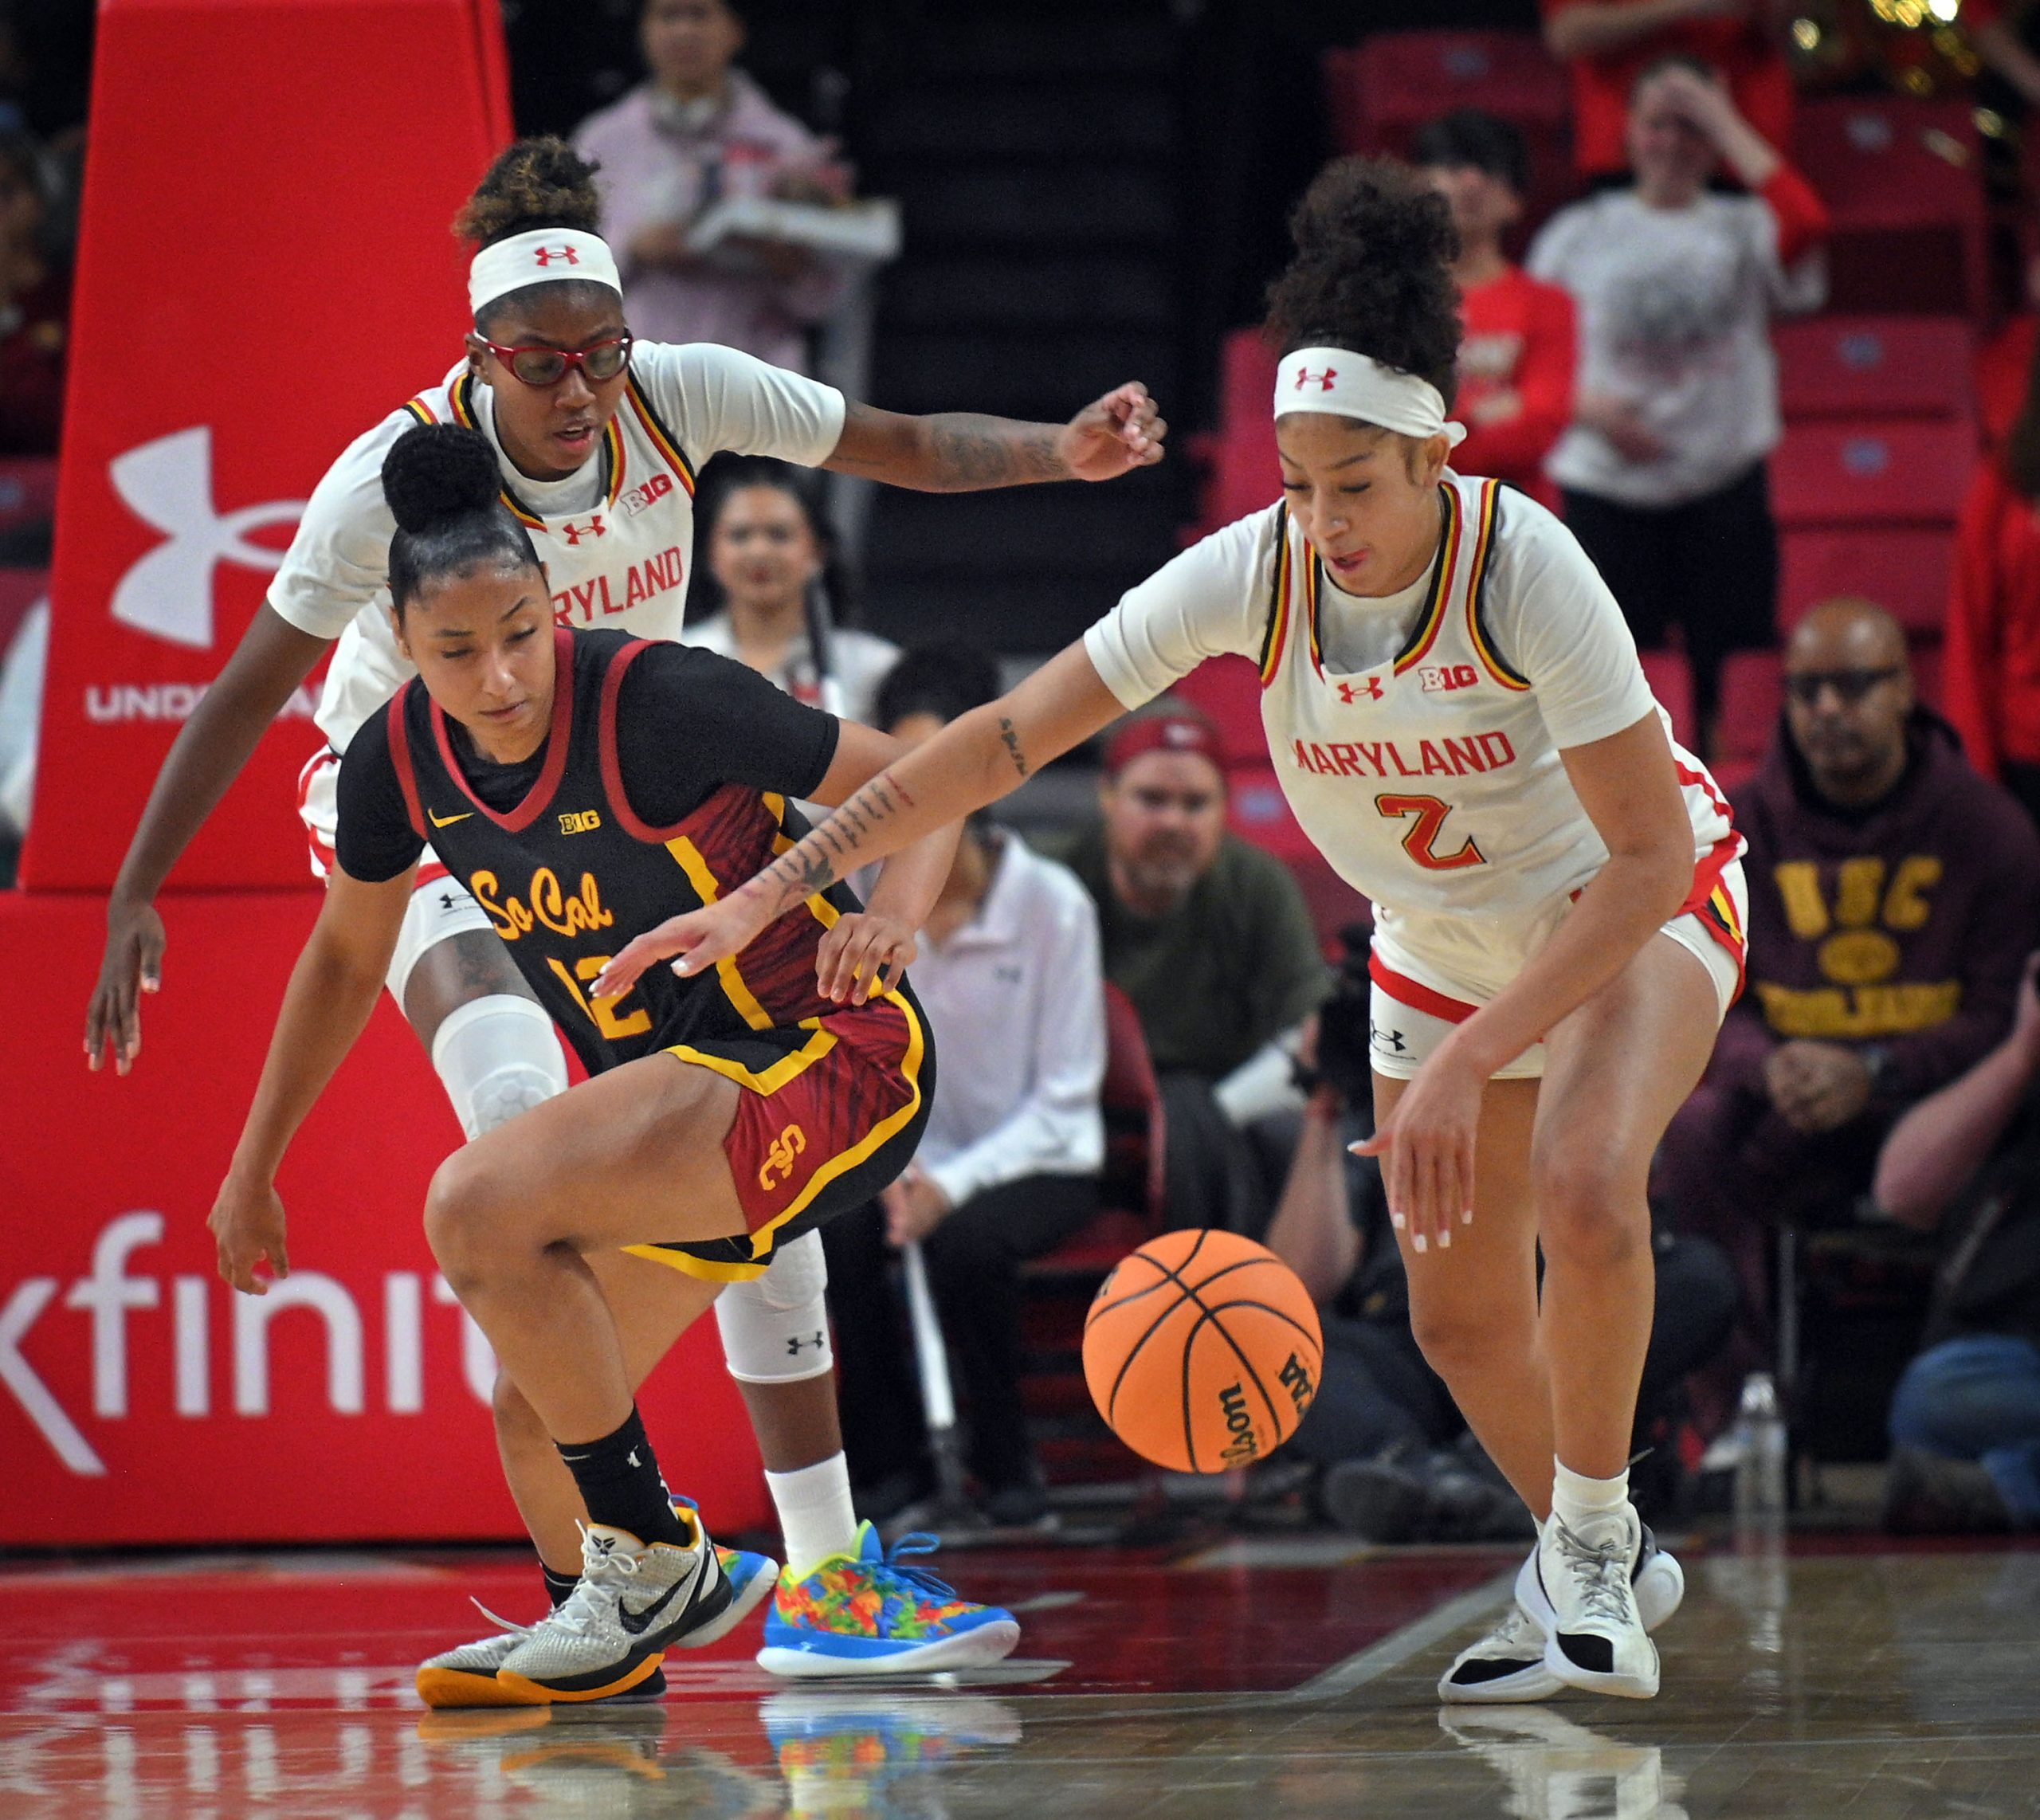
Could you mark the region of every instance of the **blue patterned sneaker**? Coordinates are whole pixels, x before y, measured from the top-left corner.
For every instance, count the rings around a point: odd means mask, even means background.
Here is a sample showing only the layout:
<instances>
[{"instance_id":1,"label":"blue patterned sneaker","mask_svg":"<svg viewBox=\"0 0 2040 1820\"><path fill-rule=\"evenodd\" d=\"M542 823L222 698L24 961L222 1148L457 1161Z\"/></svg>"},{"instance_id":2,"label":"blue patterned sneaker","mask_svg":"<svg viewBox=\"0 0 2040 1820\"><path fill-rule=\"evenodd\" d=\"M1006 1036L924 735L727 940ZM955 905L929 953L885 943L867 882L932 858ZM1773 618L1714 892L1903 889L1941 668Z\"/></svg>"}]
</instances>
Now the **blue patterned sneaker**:
<instances>
[{"instance_id":1,"label":"blue patterned sneaker","mask_svg":"<svg viewBox=\"0 0 2040 1820\"><path fill-rule=\"evenodd\" d=\"M779 1575L775 1598L765 1620L765 1646L757 1655L758 1665L776 1675L798 1677L926 1673L989 1665L1007 1657L1017 1642L1020 1627L1007 1610L963 1601L953 1589L925 1569L902 1564L903 1556L932 1553L938 1543L934 1537L917 1534L902 1537L889 1552L882 1547L875 1528L867 1521L859 1527L857 1551L828 1558L798 1580L788 1568Z\"/></svg>"},{"instance_id":2,"label":"blue patterned sneaker","mask_svg":"<svg viewBox=\"0 0 2040 1820\"><path fill-rule=\"evenodd\" d=\"M677 1640L673 1646L693 1648L714 1643L729 1634L755 1610L771 1591L779 1571L779 1563L763 1555L716 1546L713 1549L732 1591L730 1604L722 1613ZM698 1524L698 1504L691 1498L677 1497L671 1500L677 1515L684 1511L683 1525Z\"/></svg>"}]
</instances>

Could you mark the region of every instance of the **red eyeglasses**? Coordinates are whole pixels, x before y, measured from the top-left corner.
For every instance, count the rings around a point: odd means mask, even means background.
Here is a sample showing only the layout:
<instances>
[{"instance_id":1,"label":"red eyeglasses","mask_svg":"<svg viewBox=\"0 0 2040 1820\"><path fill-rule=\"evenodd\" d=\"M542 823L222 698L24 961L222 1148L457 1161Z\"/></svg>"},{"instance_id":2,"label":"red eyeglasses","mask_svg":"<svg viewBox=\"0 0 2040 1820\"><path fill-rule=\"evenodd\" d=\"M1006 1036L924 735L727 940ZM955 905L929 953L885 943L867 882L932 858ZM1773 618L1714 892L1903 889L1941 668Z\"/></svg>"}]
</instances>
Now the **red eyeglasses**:
<instances>
[{"instance_id":1,"label":"red eyeglasses","mask_svg":"<svg viewBox=\"0 0 2040 1820\"><path fill-rule=\"evenodd\" d=\"M572 369L579 368L591 383L614 380L629 367L634 337L627 335L575 351L540 345L504 346L484 339L484 344L520 382L540 389L558 384Z\"/></svg>"}]
</instances>

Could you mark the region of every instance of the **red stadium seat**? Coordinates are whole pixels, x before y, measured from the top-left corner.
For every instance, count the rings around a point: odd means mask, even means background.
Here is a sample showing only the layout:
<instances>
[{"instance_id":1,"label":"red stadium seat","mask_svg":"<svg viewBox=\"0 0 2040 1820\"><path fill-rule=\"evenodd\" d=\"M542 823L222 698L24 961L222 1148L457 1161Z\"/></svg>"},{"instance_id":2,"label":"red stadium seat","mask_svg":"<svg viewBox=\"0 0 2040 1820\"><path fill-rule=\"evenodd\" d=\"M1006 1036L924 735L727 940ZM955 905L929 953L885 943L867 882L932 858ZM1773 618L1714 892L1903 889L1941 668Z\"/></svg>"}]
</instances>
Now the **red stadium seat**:
<instances>
[{"instance_id":1,"label":"red stadium seat","mask_svg":"<svg viewBox=\"0 0 2040 1820\"><path fill-rule=\"evenodd\" d=\"M1819 419L1790 425L1770 464L1774 509L1782 528L1851 524L1952 524L1958 516L1975 459L1975 432L1965 421L1923 418L1877 418L1861 420Z\"/></svg>"},{"instance_id":2,"label":"red stadium seat","mask_svg":"<svg viewBox=\"0 0 2040 1820\"><path fill-rule=\"evenodd\" d=\"M1322 65L1333 142L1342 152L1404 154L1418 130L1430 120L1457 108L1479 108L1508 120L1522 131L1531 151L1532 178L1520 235L1525 236L1573 194L1575 185L1571 160L1571 88L1568 77L1533 31L1438 31L1375 33L1355 47L1328 51Z\"/></svg>"},{"instance_id":3,"label":"red stadium seat","mask_svg":"<svg viewBox=\"0 0 2040 1820\"><path fill-rule=\"evenodd\" d=\"M1732 652L1724 661L1721 673L1720 712L1715 732L1717 775L1732 770L1738 775L1746 775L1760 761L1770 745L1782 704L1782 658L1775 649Z\"/></svg>"},{"instance_id":4,"label":"red stadium seat","mask_svg":"<svg viewBox=\"0 0 2040 1820\"><path fill-rule=\"evenodd\" d=\"M1830 303L1839 309L1942 312L1958 301L1972 318L1983 318L1990 307L1984 198L1980 178L1979 141L1968 104L1883 96L1808 101L1797 116L1792 150L1796 164L1829 206L1834 226L1829 251Z\"/></svg>"},{"instance_id":5,"label":"red stadium seat","mask_svg":"<svg viewBox=\"0 0 2040 1820\"><path fill-rule=\"evenodd\" d=\"M3 659L30 606L49 593L49 575L48 571L0 567L0 659Z\"/></svg>"},{"instance_id":6,"label":"red stadium seat","mask_svg":"<svg viewBox=\"0 0 2040 1820\"><path fill-rule=\"evenodd\" d=\"M1671 719L1674 739L1691 751L1696 745L1693 684L1690 665L1683 653L1666 649L1654 649L1639 653L1641 664L1654 696Z\"/></svg>"},{"instance_id":7,"label":"red stadium seat","mask_svg":"<svg viewBox=\"0 0 2040 1820\"><path fill-rule=\"evenodd\" d=\"M1222 344L1219 422L1227 432L1269 418L1278 362L1257 328L1244 328L1229 331Z\"/></svg>"},{"instance_id":8,"label":"red stadium seat","mask_svg":"<svg viewBox=\"0 0 2040 1820\"><path fill-rule=\"evenodd\" d=\"M1788 420L1819 417L1928 416L1971 419L1975 409L1971 382L1975 339L1969 321L1960 317L1837 316L1779 325L1773 332L1779 363L1781 407Z\"/></svg>"},{"instance_id":9,"label":"red stadium seat","mask_svg":"<svg viewBox=\"0 0 2040 1820\"><path fill-rule=\"evenodd\" d=\"M1814 605L1839 595L1871 599L1891 612L1914 637L1939 635L1945 618L1953 555L1952 533L1937 528L1901 526L1786 530L1781 539L1782 572L1779 599L1779 630L1789 633Z\"/></svg>"}]
</instances>

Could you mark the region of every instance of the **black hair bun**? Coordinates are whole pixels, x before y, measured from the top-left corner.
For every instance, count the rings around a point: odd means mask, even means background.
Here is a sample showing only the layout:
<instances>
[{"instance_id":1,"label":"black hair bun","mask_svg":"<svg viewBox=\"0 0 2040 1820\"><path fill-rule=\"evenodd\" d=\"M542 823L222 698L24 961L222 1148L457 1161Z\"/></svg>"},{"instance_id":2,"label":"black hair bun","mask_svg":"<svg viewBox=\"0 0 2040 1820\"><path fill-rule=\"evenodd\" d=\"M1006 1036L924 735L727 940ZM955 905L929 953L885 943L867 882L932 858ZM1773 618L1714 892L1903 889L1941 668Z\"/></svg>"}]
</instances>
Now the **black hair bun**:
<instances>
[{"instance_id":1,"label":"black hair bun","mask_svg":"<svg viewBox=\"0 0 2040 1820\"><path fill-rule=\"evenodd\" d=\"M452 424L431 424L410 428L398 437L386 457L381 473L383 492L400 529L416 535L447 520L484 510L496 499L501 484L495 454L486 438L477 430Z\"/></svg>"},{"instance_id":2,"label":"black hair bun","mask_svg":"<svg viewBox=\"0 0 2040 1820\"><path fill-rule=\"evenodd\" d=\"M1300 257L1328 255L1349 261L1363 260L1377 267L1433 267L1453 261L1460 249L1447 203L1410 169L1385 159L1351 157L1335 160L1321 171L1293 210L1289 226Z\"/></svg>"},{"instance_id":3,"label":"black hair bun","mask_svg":"<svg viewBox=\"0 0 2040 1820\"><path fill-rule=\"evenodd\" d=\"M570 144L554 135L519 139L497 156L452 225L456 237L487 245L520 233L551 228L568 228L593 233L600 231L601 199L594 180L600 165L582 157Z\"/></svg>"}]
</instances>

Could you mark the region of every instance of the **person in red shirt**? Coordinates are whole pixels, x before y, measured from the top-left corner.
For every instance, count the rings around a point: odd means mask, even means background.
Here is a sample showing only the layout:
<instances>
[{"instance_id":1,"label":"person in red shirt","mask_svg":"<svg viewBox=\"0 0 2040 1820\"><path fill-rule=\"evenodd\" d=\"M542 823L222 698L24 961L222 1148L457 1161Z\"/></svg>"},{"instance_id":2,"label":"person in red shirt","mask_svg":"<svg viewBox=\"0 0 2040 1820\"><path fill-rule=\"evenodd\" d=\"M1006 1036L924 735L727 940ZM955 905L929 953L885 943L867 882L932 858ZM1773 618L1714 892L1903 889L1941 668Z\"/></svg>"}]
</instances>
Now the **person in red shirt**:
<instances>
[{"instance_id":1,"label":"person in red shirt","mask_svg":"<svg viewBox=\"0 0 2040 1820\"><path fill-rule=\"evenodd\" d=\"M1642 71L1669 55L1685 54L1714 67L1728 84L1737 111L1771 146L1789 145L1795 98L1790 70L1783 51L1783 33L1795 9L1776 0L1540 0L1544 42L1553 56L1570 66L1573 78L1575 159L1580 174L1591 177L1618 173L1626 168L1625 129L1630 94Z\"/></svg>"},{"instance_id":2,"label":"person in red shirt","mask_svg":"<svg viewBox=\"0 0 2040 1820\"><path fill-rule=\"evenodd\" d=\"M1944 632L1943 692L1944 712L1959 731L1969 759L1979 771L1999 780L2040 822L2040 359L2030 360L2023 405L2001 441L1979 462L1959 522L1950 606Z\"/></svg>"},{"instance_id":3,"label":"person in red shirt","mask_svg":"<svg viewBox=\"0 0 2040 1820\"><path fill-rule=\"evenodd\" d=\"M1457 412L1470 432L1454 457L1459 472L1507 480L1556 512L1560 504L1556 487L1541 472L1545 455L1571 419L1577 331L1575 305L1566 291L1528 276L1503 254L1502 237L1520 218L1530 175L1528 148L1516 127L1485 111L1460 108L1430 124L1417 135L1411 156L1448 201L1461 246L1454 271L1460 289L1463 331L1458 356Z\"/></svg>"}]
</instances>

